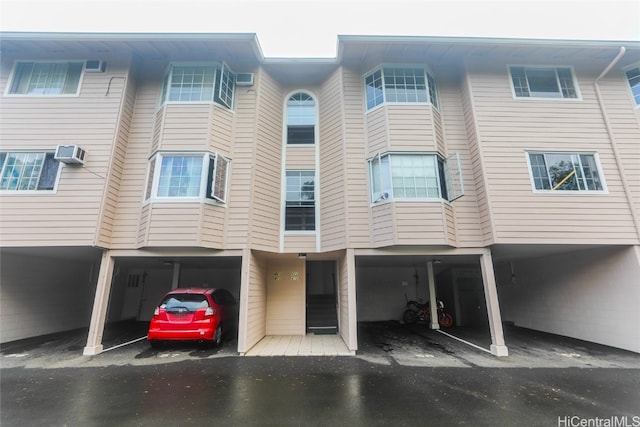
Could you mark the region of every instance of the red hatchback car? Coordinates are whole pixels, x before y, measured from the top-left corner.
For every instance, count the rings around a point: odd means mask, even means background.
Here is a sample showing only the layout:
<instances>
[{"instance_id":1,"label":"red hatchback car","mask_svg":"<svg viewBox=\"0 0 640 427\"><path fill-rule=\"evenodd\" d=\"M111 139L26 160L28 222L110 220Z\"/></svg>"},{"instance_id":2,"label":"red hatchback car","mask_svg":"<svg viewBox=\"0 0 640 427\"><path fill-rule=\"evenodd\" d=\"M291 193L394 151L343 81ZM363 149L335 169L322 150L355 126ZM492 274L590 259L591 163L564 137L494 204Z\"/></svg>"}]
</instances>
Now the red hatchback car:
<instances>
[{"instance_id":1,"label":"red hatchback car","mask_svg":"<svg viewBox=\"0 0 640 427\"><path fill-rule=\"evenodd\" d=\"M158 347L163 341L196 341L207 344L219 345L224 334L232 329L237 319L236 301L230 292L224 289L202 288L178 288L167 293L156 308L150 323L147 338L152 347Z\"/></svg>"}]
</instances>

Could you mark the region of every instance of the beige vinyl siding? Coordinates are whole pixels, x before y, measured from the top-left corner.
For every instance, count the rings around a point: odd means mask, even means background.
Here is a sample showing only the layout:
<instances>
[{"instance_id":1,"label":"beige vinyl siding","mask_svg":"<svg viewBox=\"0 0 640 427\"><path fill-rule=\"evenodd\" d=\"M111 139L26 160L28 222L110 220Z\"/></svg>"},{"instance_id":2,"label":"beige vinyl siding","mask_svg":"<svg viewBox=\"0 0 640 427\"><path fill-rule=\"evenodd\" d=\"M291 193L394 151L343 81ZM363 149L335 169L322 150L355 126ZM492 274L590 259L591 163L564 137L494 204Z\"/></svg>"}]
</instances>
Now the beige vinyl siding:
<instances>
[{"instance_id":1,"label":"beige vinyl siding","mask_svg":"<svg viewBox=\"0 0 640 427\"><path fill-rule=\"evenodd\" d=\"M257 100L257 117L253 125L257 127L255 143L253 149L253 174L250 223L251 231L251 244L253 249L272 251L277 251L279 246L280 230L281 187L282 153L283 105L284 93L272 77L262 71L258 73L259 85Z\"/></svg>"},{"instance_id":2,"label":"beige vinyl siding","mask_svg":"<svg viewBox=\"0 0 640 427\"><path fill-rule=\"evenodd\" d=\"M396 229L397 223L394 215L395 211L393 203L384 203L371 208L372 212L371 235L373 247L380 247L389 246L396 243Z\"/></svg>"},{"instance_id":3,"label":"beige vinyl siding","mask_svg":"<svg viewBox=\"0 0 640 427\"><path fill-rule=\"evenodd\" d=\"M451 244L455 241L455 245L459 247L478 247L483 245L482 230L479 220L480 214L477 197L476 182L470 153L471 146L466 127L462 96L460 88L460 81L457 77L453 76L449 78L438 77L439 98L442 110L447 112L442 117L442 126L446 133L446 154L459 153L464 187L464 196L456 200L446 207L448 222L449 226L448 231Z\"/></svg>"},{"instance_id":4,"label":"beige vinyl siding","mask_svg":"<svg viewBox=\"0 0 640 427\"><path fill-rule=\"evenodd\" d=\"M347 231L346 222L347 213L345 203L345 192L348 185L343 137L344 127L342 71L338 69L327 81L320 91L319 112L322 119L320 123L320 155L319 188L322 190L319 194L321 198L320 222L322 251L345 248Z\"/></svg>"},{"instance_id":5,"label":"beige vinyl siding","mask_svg":"<svg viewBox=\"0 0 640 427\"><path fill-rule=\"evenodd\" d=\"M102 247L110 247L111 242L111 238L114 228L117 207L119 194L122 182L124 165L126 158L127 146L131 125L136 93L135 83L130 74L122 82L124 89L120 89L123 93L123 97L116 138L112 152L112 160L108 177L108 184L105 190L105 194L98 224L99 224L96 235L96 245ZM118 91L118 88L112 85L111 89Z\"/></svg>"},{"instance_id":6,"label":"beige vinyl siding","mask_svg":"<svg viewBox=\"0 0 640 427\"><path fill-rule=\"evenodd\" d=\"M162 135L160 149L165 150L204 151L209 150L209 137L211 113L212 106L209 104L167 104L157 113L163 115L162 128Z\"/></svg>"},{"instance_id":7,"label":"beige vinyl siding","mask_svg":"<svg viewBox=\"0 0 640 427\"><path fill-rule=\"evenodd\" d=\"M473 184L476 191L476 196L479 214L478 221L481 227L483 247L492 244L495 240L494 235L490 201L487 191L487 182L485 178L485 168L479 139L477 117L474 104L474 94L468 74L461 85L462 105L464 113L464 120L468 141Z\"/></svg>"},{"instance_id":8,"label":"beige vinyl siding","mask_svg":"<svg viewBox=\"0 0 640 427\"><path fill-rule=\"evenodd\" d=\"M311 232L310 234L295 234L295 232L290 233L285 233L284 238L284 252L316 252L316 233Z\"/></svg>"},{"instance_id":9,"label":"beige vinyl siding","mask_svg":"<svg viewBox=\"0 0 640 427\"><path fill-rule=\"evenodd\" d=\"M235 117L232 131L233 137L230 153L232 160L228 184L227 204L225 230L226 247L231 248L244 248L249 246L250 226L250 213L252 209L252 202L254 182L255 177L253 163L262 160L255 156L258 130L256 126L257 110L258 106L256 92L260 90L261 84L260 74L255 72L254 86L250 88L236 88L235 103ZM254 215L264 214L264 210L257 210ZM269 211L274 215L278 215L277 209Z\"/></svg>"},{"instance_id":10,"label":"beige vinyl siding","mask_svg":"<svg viewBox=\"0 0 640 427\"><path fill-rule=\"evenodd\" d=\"M374 155L388 151L389 147L389 136L387 106L384 105L366 113L365 112L366 135L367 153L367 157L373 157Z\"/></svg>"},{"instance_id":11,"label":"beige vinyl siding","mask_svg":"<svg viewBox=\"0 0 640 427\"><path fill-rule=\"evenodd\" d=\"M429 105L417 105L408 104L406 105L389 105L386 107L389 139L389 150L396 151L437 151L436 136L434 121L432 115L432 107Z\"/></svg>"},{"instance_id":12,"label":"beige vinyl siding","mask_svg":"<svg viewBox=\"0 0 640 427\"><path fill-rule=\"evenodd\" d=\"M347 210L346 243L347 247L365 247L371 245L371 238L372 210L370 206L370 199L366 141L365 136L365 123L362 75L349 69L342 69L343 102L343 110L344 136L343 151L345 166L345 181L344 202Z\"/></svg>"},{"instance_id":13,"label":"beige vinyl siding","mask_svg":"<svg viewBox=\"0 0 640 427\"><path fill-rule=\"evenodd\" d=\"M228 157L232 150L233 138L234 120L235 116L234 112L218 105L212 104L210 107L210 126L209 135L210 145L208 150L213 152L220 153Z\"/></svg>"},{"instance_id":14,"label":"beige vinyl siding","mask_svg":"<svg viewBox=\"0 0 640 427\"><path fill-rule=\"evenodd\" d=\"M394 219L396 223L396 244L403 245L421 245L425 244L436 245L440 245L447 244L447 225L444 220L443 211L443 203L435 202L401 202L397 201L391 204L395 210Z\"/></svg>"},{"instance_id":15,"label":"beige vinyl siding","mask_svg":"<svg viewBox=\"0 0 640 427\"><path fill-rule=\"evenodd\" d=\"M247 304L246 317L246 336L244 348L239 348L239 352L245 352L259 342L266 334L266 318L267 296L267 260L253 252L245 251L245 253L249 253L249 277L248 281L242 283L242 287L247 287L246 293L247 297L246 301L242 301Z\"/></svg>"},{"instance_id":16,"label":"beige vinyl siding","mask_svg":"<svg viewBox=\"0 0 640 427\"><path fill-rule=\"evenodd\" d=\"M201 214L200 246L217 249L228 248L224 243L226 235L225 219L227 211L226 207L221 205L213 205L206 203L201 204L202 209Z\"/></svg>"},{"instance_id":17,"label":"beige vinyl siding","mask_svg":"<svg viewBox=\"0 0 640 427\"><path fill-rule=\"evenodd\" d=\"M67 246L93 246L96 242L96 232L114 143L122 98L123 80L128 70L128 58L109 58L109 68L107 73L84 73L79 96L63 97L3 96L0 105L0 138L3 150L54 150L58 144L77 144L86 150L85 166L62 166L56 194L36 192L27 194L3 193L0 208L2 242L3 246L56 246L63 242ZM2 87L6 87L14 58L3 54L1 77Z\"/></svg>"},{"instance_id":18,"label":"beige vinyl siding","mask_svg":"<svg viewBox=\"0 0 640 427\"><path fill-rule=\"evenodd\" d=\"M172 246L182 247L195 246L200 246L201 216L201 208L200 203L157 203L151 205L148 222L146 242L145 246L153 247Z\"/></svg>"},{"instance_id":19,"label":"beige vinyl siding","mask_svg":"<svg viewBox=\"0 0 640 427\"><path fill-rule=\"evenodd\" d=\"M504 243L542 242L547 243L629 243L638 242L633 237L634 229L609 141L593 90L593 74L577 75L582 96L582 101L550 100L522 100L509 98L510 84L506 66L499 64L470 65L470 79L473 89L475 109L485 176L487 182L497 242ZM569 194L562 192L551 194L534 193L526 160L526 150L581 152L597 152L608 189L608 194Z\"/></svg>"},{"instance_id":20,"label":"beige vinyl siding","mask_svg":"<svg viewBox=\"0 0 640 427\"><path fill-rule=\"evenodd\" d=\"M315 157L315 152L316 148L315 145L305 146L300 146L286 145L286 170L315 170L316 166Z\"/></svg>"},{"instance_id":21,"label":"beige vinyl siding","mask_svg":"<svg viewBox=\"0 0 640 427\"><path fill-rule=\"evenodd\" d=\"M297 259L279 260L271 259L268 264L267 280L266 335L305 335L305 317L306 313L305 294L305 261Z\"/></svg>"},{"instance_id":22,"label":"beige vinyl siding","mask_svg":"<svg viewBox=\"0 0 640 427\"><path fill-rule=\"evenodd\" d=\"M142 206L145 193L145 185L147 177L148 160L151 153L158 148L153 146L155 138L154 134L157 130L156 121L156 111L160 86L160 76L155 77L146 73L145 80L137 81L136 96L130 128L128 141L119 192L117 209L115 214L114 227L111 239L111 248L116 249L123 249L145 245L151 205Z\"/></svg>"},{"instance_id":23,"label":"beige vinyl siding","mask_svg":"<svg viewBox=\"0 0 640 427\"><path fill-rule=\"evenodd\" d=\"M357 350L357 323L355 285L355 279L356 275L355 268L355 258L352 250L348 250L343 252L337 261L338 269L338 297L339 309L338 313L339 319L339 333L348 348L353 351Z\"/></svg>"}]
</instances>

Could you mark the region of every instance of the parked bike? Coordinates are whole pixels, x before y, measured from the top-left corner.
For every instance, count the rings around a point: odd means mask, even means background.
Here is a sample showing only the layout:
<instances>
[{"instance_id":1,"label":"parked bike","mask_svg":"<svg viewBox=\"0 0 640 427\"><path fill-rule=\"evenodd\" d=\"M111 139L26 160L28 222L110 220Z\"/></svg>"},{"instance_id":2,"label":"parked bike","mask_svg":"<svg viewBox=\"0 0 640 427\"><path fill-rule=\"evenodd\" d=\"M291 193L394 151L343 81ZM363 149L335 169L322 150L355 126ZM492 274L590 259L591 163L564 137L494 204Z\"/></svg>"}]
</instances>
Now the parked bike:
<instances>
[{"instance_id":1,"label":"parked bike","mask_svg":"<svg viewBox=\"0 0 640 427\"><path fill-rule=\"evenodd\" d=\"M430 321L430 308L429 301L423 304L413 300L407 302L406 306L407 308L403 314L403 321L407 324L414 324L420 321ZM453 319L451 315L444 310L444 304L441 300L437 300L437 305L438 323L444 327L449 327L453 325Z\"/></svg>"}]
</instances>

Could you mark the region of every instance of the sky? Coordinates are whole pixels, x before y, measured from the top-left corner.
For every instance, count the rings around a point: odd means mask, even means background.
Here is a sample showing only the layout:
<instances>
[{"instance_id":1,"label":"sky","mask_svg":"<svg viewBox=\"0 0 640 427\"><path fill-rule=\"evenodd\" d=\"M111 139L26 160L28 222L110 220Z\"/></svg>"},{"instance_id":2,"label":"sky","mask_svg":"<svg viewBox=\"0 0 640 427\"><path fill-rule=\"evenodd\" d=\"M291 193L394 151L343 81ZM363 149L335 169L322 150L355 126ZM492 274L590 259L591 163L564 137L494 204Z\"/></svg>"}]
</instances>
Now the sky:
<instances>
[{"instance_id":1,"label":"sky","mask_svg":"<svg viewBox=\"0 0 640 427\"><path fill-rule=\"evenodd\" d=\"M331 58L336 56L337 35L382 35L525 38L587 40L640 40L640 0L354 0L0 0L0 31L147 33L256 33L265 57Z\"/></svg>"}]
</instances>

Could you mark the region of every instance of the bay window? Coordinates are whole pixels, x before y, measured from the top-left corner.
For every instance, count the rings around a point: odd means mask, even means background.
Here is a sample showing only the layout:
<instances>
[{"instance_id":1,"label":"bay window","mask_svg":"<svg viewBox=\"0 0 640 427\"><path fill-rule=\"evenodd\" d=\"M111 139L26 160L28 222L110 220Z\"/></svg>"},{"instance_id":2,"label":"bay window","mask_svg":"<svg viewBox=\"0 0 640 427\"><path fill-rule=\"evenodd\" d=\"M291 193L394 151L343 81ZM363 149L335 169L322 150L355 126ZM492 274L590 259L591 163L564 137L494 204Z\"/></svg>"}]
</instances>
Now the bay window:
<instances>
[{"instance_id":1,"label":"bay window","mask_svg":"<svg viewBox=\"0 0 640 427\"><path fill-rule=\"evenodd\" d=\"M222 202L226 202L226 190L229 160L218 154L204 153L174 153L162 152L157 154L151 159L148 170L148 176L145 199L164 200L176 200L180 199L197 200L204 200L208 199Z\"/></svg>"},{"instance_id":2,"label":"bay window","mask_svg":"<svg viewBox=\"0 0 640 427\"><path fill-rule=\"evenodd\" d=\"M231 109L233 105L235 86L235 74L224 64L172 64L168 69L163 82L160 103L170 102L181 103L203 103L214 102Z\"/></svg>"},{"instance_id":3,"label":"bay window","mask_svg":"<svg viewBox=\"0 0 640 427\"><path fill-rule=\"evenodd\" d=\"M420 103L433 105L435 108L439 108L438 97L435 80L431 74L423 68L417 67L383 67L369 73L364 77L365 83L365 91L367 110L371 109L383 103Z\"/></svg>"}]
</instances>

